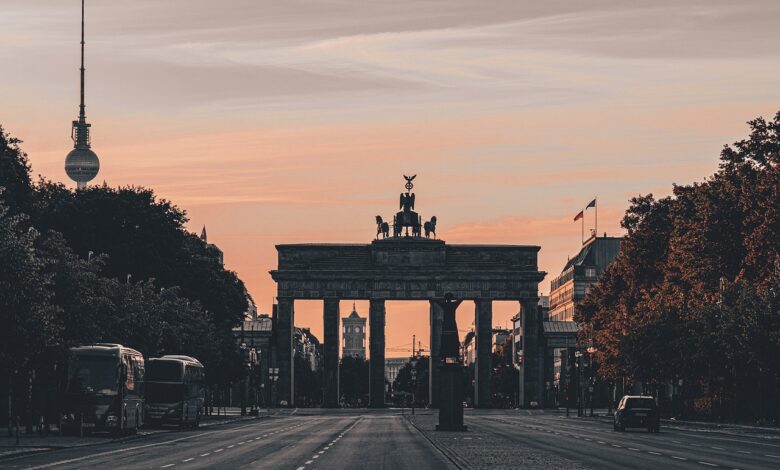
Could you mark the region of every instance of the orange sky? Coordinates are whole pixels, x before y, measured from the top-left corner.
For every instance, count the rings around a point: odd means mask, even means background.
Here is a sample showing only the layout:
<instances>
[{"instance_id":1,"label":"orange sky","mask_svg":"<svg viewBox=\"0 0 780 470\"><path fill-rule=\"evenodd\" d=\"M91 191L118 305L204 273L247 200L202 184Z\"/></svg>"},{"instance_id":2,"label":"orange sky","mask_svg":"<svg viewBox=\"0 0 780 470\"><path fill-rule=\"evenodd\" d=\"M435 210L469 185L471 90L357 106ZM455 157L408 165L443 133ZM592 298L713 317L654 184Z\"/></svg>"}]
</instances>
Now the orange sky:
<instances>
[{"instance_id":1,"label":"orange sky","mask_svg":"<svg viewBox=\"0 0 780 470\"><path fill-rule=\"evenodd\" d=\"M571 219L594 195L599 197L599 230L619 235L619 220L631 196L641 193L669 194L672 184L701 180L716 169L719 148L747 134L746 120L780 110L778 2L666 1L632 5L616 0L593 2L497 2L489 8L475 1L330 2L291 2L178 0L167 2L87 1L87 116L93 127L93 148L102 160L98 183L149 186L187 211L193 232L206 224L210 240L224 249L226 265L244 280L262 312L269 312L275 287L267 272L275 267L275 244L305 242L370 242L375 232L374 215L391 216L406 174L419 174L415 186L420 214L438 216L440 237L451 243L541 244L540 269L555 274L579 248L580 226ZM0 15L0 61L13 65L0 74L0 124L23 140L35 173L65 183L64 157L70 148L70 122L78 113L78 0L9 1ZM403 355L414 333L427 345L428 321L425 303L388 303L387 356ZM295 323L322 333L321 303L298 302ZM501 327L518 309L512 302L495 305L494 324ZM473 318L473 303L459 309L459 328L467 330ZM365 316L368 305L358 302L358 310ZM549 292L549 275L539 292ZM341 304L346 316L352 304Z\"/></svg>"}]
</instances>

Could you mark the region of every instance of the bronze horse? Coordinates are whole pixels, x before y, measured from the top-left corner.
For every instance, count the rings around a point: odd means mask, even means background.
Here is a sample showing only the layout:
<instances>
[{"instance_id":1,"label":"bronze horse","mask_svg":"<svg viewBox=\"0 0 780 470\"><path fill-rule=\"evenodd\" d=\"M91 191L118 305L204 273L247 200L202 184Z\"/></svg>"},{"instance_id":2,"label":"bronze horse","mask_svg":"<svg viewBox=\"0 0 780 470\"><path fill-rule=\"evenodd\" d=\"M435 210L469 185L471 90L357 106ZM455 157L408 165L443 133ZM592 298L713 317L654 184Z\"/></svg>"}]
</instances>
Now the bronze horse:
<instances>
[{"instance_id":1,"label":"bronze horse","mask_svg":"<svg viewBox=\"0 0 780 470\"><path fill-rule=\"evenodd\" d=\"M384 239L389 237L389 224L386 222L384 222L381 216L377 215L376 218L377 228L376 239L380 239L379 238L380 233Z\"/></svg>"},{"instance_id":2,"label":"bronze horse","mask_svg":"<svg viewBox=\"0 0 780 470\"><path fill-rule=\"evenodd\" d=\"M435 240L436 238L436 226L437 220L436 216L433 216L430 221L424 223L425 238L430 238L430 234L432 233Z\"/></svg>"}]
</instances>

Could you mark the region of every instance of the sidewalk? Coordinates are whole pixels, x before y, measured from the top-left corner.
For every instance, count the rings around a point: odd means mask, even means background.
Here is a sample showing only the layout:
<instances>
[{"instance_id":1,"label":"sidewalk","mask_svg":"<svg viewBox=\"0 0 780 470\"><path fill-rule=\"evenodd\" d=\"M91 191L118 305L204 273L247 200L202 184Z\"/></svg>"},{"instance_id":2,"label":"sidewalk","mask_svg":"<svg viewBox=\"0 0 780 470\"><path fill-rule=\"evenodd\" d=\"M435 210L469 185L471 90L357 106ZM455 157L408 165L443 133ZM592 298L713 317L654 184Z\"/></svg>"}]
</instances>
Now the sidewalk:
<instances>
[{"instance_id":1,"label":"sidewalk","mask_svg":"<svg viewBox=\"0 0 780 470\"><path fill-rule=\"evenodd\" d=\"M143 428L136 435L129 435L116 438L106 433L82 437L76 436L61 436L58 431L53 431L48 435L40 435L36 432L27 435L20 428L19 443L17 447L15 436L8 437L6 428L0 428L0 460L11 457L57 449L87 446L138 439L155 434L180 431L175 427L165 427L157 429ZM203 416L199 427L204 428L219 425L241 420L257 419L270 416L273 412L267 409L260 409L258 416L240 416L240 408L228 408L227 410L221 409L221 415Z\"/></svg>"}]
</instances>

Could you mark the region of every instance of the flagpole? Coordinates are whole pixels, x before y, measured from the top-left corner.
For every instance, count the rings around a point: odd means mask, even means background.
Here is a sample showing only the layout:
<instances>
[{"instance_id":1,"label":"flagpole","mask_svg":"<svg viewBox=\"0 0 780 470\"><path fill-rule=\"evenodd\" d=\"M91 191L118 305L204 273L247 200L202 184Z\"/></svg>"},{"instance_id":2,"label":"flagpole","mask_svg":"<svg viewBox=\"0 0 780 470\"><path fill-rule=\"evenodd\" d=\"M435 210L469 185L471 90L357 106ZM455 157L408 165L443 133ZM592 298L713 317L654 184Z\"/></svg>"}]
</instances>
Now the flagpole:
<instances>
[{"instance_id":1,"label":"flagpole","mask_svg":"<svg viewBox=\"0 0 780 470\"><path fill-rule=\"evenodd\" d=\"M584 244L584 216L585 210L584 208L582 212L581 223L581 244L585 245Z\"/></svg>"},{"instance_id":2,"label":"flagpole","mask_svg":"<svg viewBox=\"0 0 780 470\"><path fill-rule=\"evenodd\" d=\"M594 204L595 214L595 219L594 236L597 237L598 235L598 210L597 197L594 197L594 201L596 201L595 206Z\"/></svg>"}]
</instances>

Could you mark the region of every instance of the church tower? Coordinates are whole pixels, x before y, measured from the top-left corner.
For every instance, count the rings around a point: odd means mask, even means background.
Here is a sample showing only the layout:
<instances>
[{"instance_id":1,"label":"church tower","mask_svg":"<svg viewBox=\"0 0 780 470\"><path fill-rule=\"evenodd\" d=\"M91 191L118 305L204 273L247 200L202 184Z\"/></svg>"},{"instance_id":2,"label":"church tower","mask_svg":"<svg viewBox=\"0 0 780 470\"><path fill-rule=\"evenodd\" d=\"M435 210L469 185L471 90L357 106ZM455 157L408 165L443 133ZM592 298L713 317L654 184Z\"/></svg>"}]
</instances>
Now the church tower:
<instances>
[{"instance_id":1,"label":"church tower","mask_svg":"<svg viewBox=\"0 0 780 470\"><path fill-rule=\"evenodd\" d=\"M342 319L342 332L343 344L342 357L357 357L365 359L366 355L365 353L366 349L365 345L366 331L366 318L359 316L355 308L355 304L353 302L353 309L351 313L348 317Z\"/></svg>"}]
</instances>

